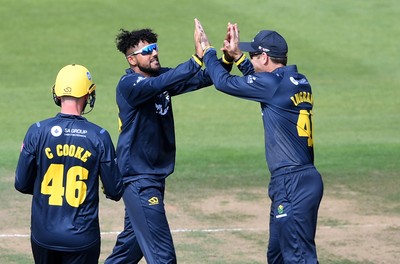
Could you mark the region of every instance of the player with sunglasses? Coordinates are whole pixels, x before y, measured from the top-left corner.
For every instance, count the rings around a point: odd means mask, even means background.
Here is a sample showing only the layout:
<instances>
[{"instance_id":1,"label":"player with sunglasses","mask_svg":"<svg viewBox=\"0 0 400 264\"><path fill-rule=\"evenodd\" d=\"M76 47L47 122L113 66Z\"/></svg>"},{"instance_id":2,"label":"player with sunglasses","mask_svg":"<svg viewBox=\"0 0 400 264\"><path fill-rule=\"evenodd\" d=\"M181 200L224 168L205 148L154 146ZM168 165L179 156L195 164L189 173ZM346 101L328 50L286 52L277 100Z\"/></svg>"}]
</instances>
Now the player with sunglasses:
<instances>
[{"instance_id":1,"label":"player with sunglasses","mask_svg":"<svg viewBox=\"0 0 400 264\"><path fill-rule=\"evenodd\" d=\"M200 45L196 45L195 55L187 61L174 68L161 67L159 60L157 41L157 35L150 29L143 29L131 31L121 29L116 39L117 48L127 60L129 67L121 78L116 89L116 99L119 110L119 125L120 133L117 145L117 155L119 167L123 177L125 188L123 198L125 206L125 215L124 230L118 235L116 243L112 253L106 260L106 264L125 263L138 263L144 256L147 263L176 263L176 255L170 230L165 211L164 202L165 180L174 171L175 161L175 144L174 121L171 100L173 96L196 90L213 84L206 71L201 70L203 52Z\"/></svg>"}]
</instances>

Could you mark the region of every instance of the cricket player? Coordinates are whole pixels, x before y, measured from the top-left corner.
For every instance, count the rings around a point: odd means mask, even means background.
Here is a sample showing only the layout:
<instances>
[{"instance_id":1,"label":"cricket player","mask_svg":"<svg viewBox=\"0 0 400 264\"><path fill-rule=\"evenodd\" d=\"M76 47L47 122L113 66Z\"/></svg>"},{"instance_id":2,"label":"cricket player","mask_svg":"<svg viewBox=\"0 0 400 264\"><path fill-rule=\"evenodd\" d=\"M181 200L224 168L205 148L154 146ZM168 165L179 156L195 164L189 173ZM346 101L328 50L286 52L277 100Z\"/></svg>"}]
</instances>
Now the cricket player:
<instances>
[{"instance_id":1,"label":"cricket player","mask_svg":"<svg viewBox=\"0 0 400 264\"><path fill-rule=\"evenodd\" d=\"M87 105L92 109L95 103L95 90L96 86L93 82L91 74L84 66L73 64L62 68L59 72L52 90L55 103L61 107L61 111L54 117L33 124L26 133L21 150L15 176L15 188L22 193L33 195L31 213L31 244L35 263L49 263L68 264L89 263L97 264L100 253L100 232L98 215L99 193L99 175L102 182L103 191L107 198L117 201L123 196L123 182L117 166L115 150L109 134L106 130L90 122L82 116Z\"/></svg>"},{"instance_id":2,"label":"cricket player","mask_svg":"<svg viewBox=\"0 0 400 264\"><path fill-rule=\"evenodd\" d=\"M228 24L228 33L222 49L226 60L237 65L244 77L233 76L222 67L218 61L215 48L211 46L200 23L196 18L195 23L195 34L200 41L204 52L203 59L216 88L226 94L260 103L262 118L264 126L266 159L271 176L269 187L269 195L272 202L270 214L270 233L269 244L267 253L268 263L318 263L315 242L315 237L319 205L323 195L323 184L321 176L314 165L312 122L312 111L314 102L310 83L304 75L298 72L296 65L287 65L288 46L284 38L277 31L263 30L258 33L251 42L239 42L239 31L236 24ZM249 60L242 51L249 51Z\"/></svg>"},{"instance_id":3,"label":"cricket player","mask_svg":"<svg viewBox=\"0 0 400 264\"><path fill-rule=\"evenodd\" d=\"M117 146L117 154L120 168L126 188L123 197L125 208L125 218L124 229L118 236L113 252L106 260L105 264L130 263L137 263L144 257L149 264L173 264L177 262L173 241L165 211L164 197L166 178L174 171L176 151L172 97L208 86L213 84L206 71L201 70L202 64L202 58L197 54L203 54L200 44L196 45L195 55L175 68L161 67L156 34L150 28L130 31L121 30L117 37L117 47L129 64L129 67L119 81L116 90L116 99L119 111L120 133Z\"/></svg>"}]
</instances>

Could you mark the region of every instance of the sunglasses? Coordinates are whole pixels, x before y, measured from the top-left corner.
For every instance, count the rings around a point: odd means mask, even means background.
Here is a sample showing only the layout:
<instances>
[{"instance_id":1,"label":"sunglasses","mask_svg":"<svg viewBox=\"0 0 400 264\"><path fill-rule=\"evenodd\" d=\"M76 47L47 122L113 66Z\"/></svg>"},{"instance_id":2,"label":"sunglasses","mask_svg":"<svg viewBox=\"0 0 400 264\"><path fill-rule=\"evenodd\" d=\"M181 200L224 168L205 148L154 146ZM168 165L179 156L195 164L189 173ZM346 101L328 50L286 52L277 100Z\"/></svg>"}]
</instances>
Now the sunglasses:
<instances>
[{"instance_id":1,"label":"sunglasses","mask_svg":"<svg viewBox=\"0 0 400 264\"><path fill-rule=\"evenodd\" d=\"M260 55L264 52L262 51L257 51L255 52L249 52L249 55L250 59L253 59L253 57Z\"/></svg>"},{"instance_id":2,"label":"sunglasses","mask_svg":"<svg viewBox=\"0 0 400 264\"><path fill-rule=\"evenodd\" d=\"M150 44L128 55L128 56L140 54L143 55L147 55L152 54L154 50L157 51L158 51L158 48L157 43L152 43L154 44Z\"/></svg>"}]
</instances>

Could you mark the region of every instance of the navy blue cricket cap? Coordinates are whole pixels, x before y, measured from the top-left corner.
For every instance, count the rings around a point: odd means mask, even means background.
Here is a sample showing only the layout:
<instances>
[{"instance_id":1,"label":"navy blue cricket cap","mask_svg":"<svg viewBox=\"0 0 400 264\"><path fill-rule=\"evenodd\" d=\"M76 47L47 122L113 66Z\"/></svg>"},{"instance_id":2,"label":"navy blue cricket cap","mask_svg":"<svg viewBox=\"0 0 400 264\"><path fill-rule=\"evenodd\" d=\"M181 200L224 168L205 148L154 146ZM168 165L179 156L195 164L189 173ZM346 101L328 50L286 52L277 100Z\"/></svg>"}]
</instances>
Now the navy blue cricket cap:
<instances>
[{"instance_id":1,"label":"navy blue cricket cap","mask_svg":"<svg viewBox=\"0 0 400 264\"><path fill-rule=\"evenodd\" d=\"M267 30L262 30L257 34L251 42L240 42L239 47L241 51L250 52L259 52L261 51L266 52L269 56L273 57L282 58L287 58L288 48L287 44L285 40L280 34L275 31Z\"/></svg>"}]
</instances>

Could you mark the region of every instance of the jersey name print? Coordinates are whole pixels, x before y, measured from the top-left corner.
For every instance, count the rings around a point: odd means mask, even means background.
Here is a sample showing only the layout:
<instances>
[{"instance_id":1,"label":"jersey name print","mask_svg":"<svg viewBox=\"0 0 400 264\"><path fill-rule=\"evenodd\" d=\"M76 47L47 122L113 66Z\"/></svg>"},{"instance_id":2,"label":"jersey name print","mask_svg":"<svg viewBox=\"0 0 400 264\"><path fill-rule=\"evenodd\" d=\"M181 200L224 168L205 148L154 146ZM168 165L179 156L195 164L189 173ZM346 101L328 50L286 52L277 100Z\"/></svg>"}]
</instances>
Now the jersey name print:
<instances>
[{"instance_id":1,"label":"jersey name print","mask_svg":"<svg viewBox=\"0 0 400 264\"><path fill-rule=\"evenodd\" d=\"M301 103L306 102L311 104L312 106L313 104L313 97L311 93L309 92L298 92L300 93L296 93L294 96L290 97L290 98L294 104L296 106Z\"/></svg>"},{"instance_id":2,"label":"jersey name print","mask_svg":"<svg viewBox=\"0 0 400 264\"><path fill-rule=\"evenodd\" d=\"M62 156L69 157L73 157L78 159L82 161L82 162L86 162L88 158L92 155L90 151L86 150L82 147L73 145L65 144L60 144L56 145L54 150L52 151L51 147L46 147L44 151L48 159L53 159L55 154L59 157L64 157Z\"/></svg>"}]
</instances>

